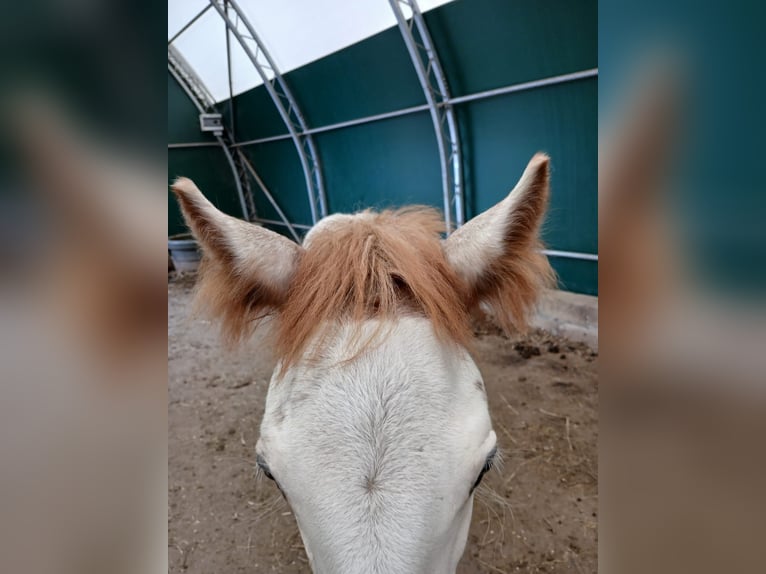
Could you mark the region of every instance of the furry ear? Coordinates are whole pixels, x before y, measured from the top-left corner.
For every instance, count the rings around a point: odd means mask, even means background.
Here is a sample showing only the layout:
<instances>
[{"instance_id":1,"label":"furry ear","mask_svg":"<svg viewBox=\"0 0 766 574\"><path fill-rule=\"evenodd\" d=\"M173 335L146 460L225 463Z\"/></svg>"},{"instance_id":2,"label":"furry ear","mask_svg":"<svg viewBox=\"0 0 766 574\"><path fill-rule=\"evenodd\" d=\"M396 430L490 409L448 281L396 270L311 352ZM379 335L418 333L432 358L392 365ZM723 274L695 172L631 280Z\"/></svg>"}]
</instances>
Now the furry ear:
<instances>
[{"instance_id":1,"label":"furry ear","mask_svg":"<svg viewBox=\"0 0 766 574\"><path fill-rule=\"evenodd\" d=\"M171 188L178 199L185 221L202 248L203 260L200 272L198 302L222 320L223 331L229 341L233 342L250 333L257 320L279 309L285 300L288 289L302 251L300 246L278 234L256 225L235 218L222 213L207 200L193 182L186 178L178 178Z\"/></svg>"},{"instance_id":2,"label":"furry ear","mask_svg":"<svg viewBox=\"0 0 766 574\"><path fill-rule=\"evenodd\" d=\"M554 280L554 273L541 249L539 229L547 207L549 192L549 157L538 152L530 161L517 185L504 200L473 219L450 235L444 242L444 250L448 261L467 286L467 307L474 309L485 304L504 329L525 330L528 316L542 288L551 285Z\"/></svg>"}]
</instances>

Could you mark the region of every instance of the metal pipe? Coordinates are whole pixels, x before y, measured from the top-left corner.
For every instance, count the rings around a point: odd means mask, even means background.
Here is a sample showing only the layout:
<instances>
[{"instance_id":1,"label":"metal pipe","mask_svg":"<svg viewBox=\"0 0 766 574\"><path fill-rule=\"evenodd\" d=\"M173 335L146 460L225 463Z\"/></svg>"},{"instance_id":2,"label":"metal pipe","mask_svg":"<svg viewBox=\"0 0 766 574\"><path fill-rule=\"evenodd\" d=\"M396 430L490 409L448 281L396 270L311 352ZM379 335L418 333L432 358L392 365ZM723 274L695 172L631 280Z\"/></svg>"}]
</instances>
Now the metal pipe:
<instances>
[{"instance_id":1,"label":"metal pipe","mask_svg":"<svg viewBox=\"0 0 766 574\"><path fill-rule=\"evenodd\" d=\"M424 47L427 52L429 63L436 82L442 102L438 103L446 118L450 149L448 161L452 170L452 191L454 204L456 228L464 224L463 194L464 188L462 177L462 148L456 119L451 99L448 83L426 24L416 0L411 0L410 7L413 13L412 18L416 25Z\"/></svg>"},{"instance_id":2,"label":"metal pipe","mask_svg":"<svg viewBox=\"0 0 766 574\"><path fill-rule=\"evenodd\" d=\"M374 122L380 120L393 118L429 110L428 104L424 104L416 106L370 116L363 118L345 121L334 124L309 129L306 133L312 134L325 132L367 123Z\"/></svg>"},{"instance_id":3,"label":"metal pipe","mask_svg":"<svg viewBox=\"0 0 766 574\"><path fill-rule=\"evenodd\" d=\"M216 136L222 148L233 173L243 214L245 221L249 221L250 216L238 172L231 152L221 136Z\"/></svg>"},{"instance_id":4,"label":"metal pipe","mask_svg":"<svg viewBox=\"0 0 766 574\"><path fill-rule=\"evenodd\" d=\"M283 221L273 220L261 218L256 218L252 220L255 222L268 224L281 226L285 227L287 226ZM309 230L313 226L301 224L291 223L292 227L300 229Z\"/></svg>"},{"instance_id":5,"label":"metal pipe","mask_svg":"<svg viewBox=\"0 0 766 574\"><path fill-rule=\"evenodd\" d=\"M448 102L438 104L439 106L448 104L460 104L471 101L494 97L505 94L518 92L545 86L598 76L598 68L573 73L561 75L525 83L512 85L449 99ZM388 119L430 110L428 104L425 104L364 117L319 127L312 128L298 134L303 135L327 132ZM283 140L291 138L290 133L249 140L236 143L231 147L236 147L260 144Z\"/></svg>"},{"instance_id":6,"label":"metal pipe","mask_svg":"<svg viewBox=\"0 0 766 574\"><path fill-rule=\"evenodd\" d=\"M426 104L375 115L353 120L346 121L319 127L309 129L299 135L314 134L321 133L373 122L411 114L428 110L429 106ZM288 139L292 136L289 134L280 135L239 142L232 147L236 147L266 143Z\"/></svg>"},{"instance_id":7,"label":"metal pipe","mask_svg":"<svg viewBox=\"0 0 766 574\"><path fill-rule=\"evenodd\" d=\"M292 138L291 134L281 134L281 135L244 141L233 144L232 147L236 148L251 145L259 144L268 143L276 141L288 140Z\"/></svg>"},{"instance_id":8,"label":"metal pipe","mask_svg":"<svg viewBox=\"0 0 766 574\"><path fill-rule=\"evenodd\" d=\"M169 143L167 147L170 149L199 148L202 147L217 147L219 144L216 142L190 142L188 143Z\"/></svg>"},{"instance_id":9,"label":"metal pipe","mask_svg":"<svg viewBox=\"0 0 766 574\"><path fill-rule=\"evenodd\" d=\"M598 254L593 254L556 250L550 250L546 249L541 251L549 257L565 258L594 261L598 262Z\"/></svg>"},{"instance_id":10,"label":"metal pipe","mask_svg":"<svg viewBox=\"0 0 766 574\"><path fill-rule=\"evenodd\" d=\"M450 181L447 151L447 146L441 124L442 118L430 82L429 73L422 61L410 27L402 10L399 0L388 0L395 16L400 31L428 105L428 109L432 120L439 156L442 185L445 223L447 233L452 232L452 222L450 198ZM416 19L414 3L409 4L412 11L412 21Z\"/></svg>"},{"instance_id":11,"label":"metal pipe","mask_svg":"<svg viewBox=\"0 0 766 574\"><path fill-rule=\"evenodd\" d=\"M225 26L226 41L227 63L228 84L229 92L230 134L230 138L232 142L236 141L235 119L234 106L233 87L232 70L231 51L230 32L227 26ZM228 4L226 4L226 10L228 14ZM229 0L225 0L226 3Z\"/></svg>"},{"instance_id":12,"label":"metal pipe","mask_svg":"<svg viewBox=\"0 0 766 574\"><path fill-rule=\"evenodd\" d=\"M513 85L453 98L448 102L451 104L460 104L468 102L531 89L567 82L598 76L598 68L594 68L581 71Z\"/></svg>"},{"instance_id":13,"label":"metal pipe","mask_svg":"<svg viewBox=\"0 0 766 574\"><path fill-rule=\"evenodd\" d=\"M211 5L207 5L206 7L202 9L199 13L176 33L172 38L168 40L168 45L172 44L176 39L192 25L211 8Z\"/></svg>"}]
</instances>

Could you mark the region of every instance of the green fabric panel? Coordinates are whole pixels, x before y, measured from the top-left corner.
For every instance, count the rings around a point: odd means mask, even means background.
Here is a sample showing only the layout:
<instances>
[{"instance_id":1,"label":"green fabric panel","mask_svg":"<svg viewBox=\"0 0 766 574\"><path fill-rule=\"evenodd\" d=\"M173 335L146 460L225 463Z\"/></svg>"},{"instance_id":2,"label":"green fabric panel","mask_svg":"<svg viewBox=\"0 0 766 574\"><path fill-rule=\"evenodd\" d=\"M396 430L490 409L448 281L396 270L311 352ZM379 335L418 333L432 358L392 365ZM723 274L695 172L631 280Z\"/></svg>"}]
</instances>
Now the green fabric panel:
<instances>
[{"instance_id":1,"label":"green fabric panel","mask_svg":"<svg viewBox=\"0 0 766 574\"><path fill-rule=\"evenodd\" d=\"M595 253L597 249L597 82L591 78L469 103L461 108L461 134L466 148L470 150L470 168L466 173L466 184L469 191L467 216L473 216L489 208L505 196L516 183L528 161L536 151L546 151L551 157L551 202L545 226L545 240L555 249Z\"/></svg>"},{"instance_id":2,"label":"green fabric panel","mask_svg":"<svg viewBox=\"0 0 766 574\"><path fill-rule=\"evenodd\" d=\"M558 277L559 283L559 288L566 290L585 294L594 295L598 295L598 263L593 261L569 259L565 258L551 257L550 261Z\"/></svg>"},{"instance_id":3,"label":"green fabric panel","mask_svg":"<svg viewBox=\"0 0 766 574\"><path fill-rule=\"evenodd\" d=\"M172 75L168 72L168 85L167 89L168 99L167 119L168 123L168 143L215 142L215 138L211 134L201 132L199 125L199 112Z\"/></svg>"},{"instance_id":4,"label":"green fabric panel","mask_svg":"<svg viewBox=\"0 0 766 574\"><path fill-rule=\"evenodd\" d=\"M598 5L594 0L547 0L543 1L479 0L459 0L426 13L424 17L446 75L453 97L596 67L598 63Z\"/></svg>"},{"instance_id":5,"label":"green fabric panel","mask_svg":"<svg viewBox=\"0 0 766 574\"><path fill-rule=\"evenodd\" d=\"M398 28L392 28L365 40L289 73L289 80L308 122L312 126L325 125L423 104L425 100L420 84Z\"/></svg>"},{"instance_id":6,"label":"green fabric panel","mask_svg":"<svg viewBox=\"0 0 766 574\"><path fill-rule=\"evenodd\" d=\"M244 151L254 168L278 203L290 222L309 225L312 223L305 178L301 165L292 140L282 140L267 144L245 147ZM279 220L278 216L256 184L252 182L252 186L258 215L263 218Z\"/></svg>"},{"instance_id":7,"label":"green fabric panel","mask_svg":"<svg viewBox=\"0 0 766 574\"><path fill-rule=\"evenodd\" d=\"M528 161L536 151L546 151L551 157L551 200L543 231L544 242L552 249L596 254L598 248L597 219L597 81L593 78L473 102L460 107L459 115L462 141L467 152L465 177L468 196L466 215L471 217L491 207L505 196L516 183ZM552 258L551 261L567 289L593 294L597 293L597 263Z\"/></svg>"},{"instance_id":8,"label":"green fabric panel","mask_svg":"<svg viewBox=\"0 0 766 574\"><path fill-rule=\"evenodd\" d=\"M317 135L317 143L325 159L324 169L329 209L333 212L353 212L369 207L382 208L402 206L410 204L424 204L442 207L442 196L439 161L431 119L427 112L337 131L328 132Z\"/></svg>"},{"instance_id":9,"label":"green fabric panel","mask_svg":"<svg viewBox=\"0 0 766 574\"><path fill-rule=\"evenodd\" d=\"M235 128L235 140L242 141L288 133L287 129L266 89L262 85L234 98ZM225 119L225 125L230 125L230 117L231 113L228 100L218 106ZM257 73L253 68L253 74Z\"/></svg>"}]
</instances>

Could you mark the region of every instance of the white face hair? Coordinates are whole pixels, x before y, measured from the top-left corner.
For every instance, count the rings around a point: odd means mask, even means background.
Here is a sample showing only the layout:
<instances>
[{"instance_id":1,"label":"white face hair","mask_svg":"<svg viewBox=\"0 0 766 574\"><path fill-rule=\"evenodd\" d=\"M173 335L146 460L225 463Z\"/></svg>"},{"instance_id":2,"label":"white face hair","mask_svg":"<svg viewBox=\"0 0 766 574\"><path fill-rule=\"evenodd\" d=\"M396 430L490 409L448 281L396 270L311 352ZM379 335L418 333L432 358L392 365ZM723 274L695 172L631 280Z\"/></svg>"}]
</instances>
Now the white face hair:
<instances>
[{"instance_id":1,"label":"white face hair","mask_svg":"<svg viewBox=\"0 0 766 574\"><path fill-rule=\"evenodd\" d=\"M392 573L453 572L464 548L471 516L473 487L497 448L480 373L467 353L460 353L436 340L428 319L410 316L397 322L382 343L349 364L341 363L351 343L349 329L344 330L323 354L322 364L310 369L295 368L270 386L257 449L258 459L281 488L294 513L315 573L380 572ZM374 330L371 320L365 331Z\"/></svg>"},{"instance_id":2,"label":"white face hair","mask_svg":"<svg viewBox=\"0 0 766 574\"><path fill-rule=\"evenodd\" d=\"M307 346L313 361L297 361L272 377L256 452L257 463L267 477L273 479L294 512L313 571L323 574L415 574L454 572L465 547L471 516L474 490L497 453L496 435L492 428L484 385L478 369L465 349L439 338L430 319L415 312L392 318L370 318L358 323L342 322L320 343L314 340ZM441 243L446 262L479 300L505 277L521 276L525 271L497 269L516 255L508 250L536 249L539 224L545 209L548 191L548 158L540 153L532 159L517 186L506 199L462 227ZM278 290L290 288L291 268L317 233L369 215L332 215L315 226L301 247L274 233L233 219L217 211L189 180L182 179L173 186L189 226L207 254L236 269L236 282L247 272L266 290L273 305L281 305ZM383 336L361 354L353 350L372 334L380 332L380 321L386 322ZM494 290L510 289L531 291L529 285L501 285ZM519 259L532 261L537 256L519 252Z\"/></svg>"}]
</instances>

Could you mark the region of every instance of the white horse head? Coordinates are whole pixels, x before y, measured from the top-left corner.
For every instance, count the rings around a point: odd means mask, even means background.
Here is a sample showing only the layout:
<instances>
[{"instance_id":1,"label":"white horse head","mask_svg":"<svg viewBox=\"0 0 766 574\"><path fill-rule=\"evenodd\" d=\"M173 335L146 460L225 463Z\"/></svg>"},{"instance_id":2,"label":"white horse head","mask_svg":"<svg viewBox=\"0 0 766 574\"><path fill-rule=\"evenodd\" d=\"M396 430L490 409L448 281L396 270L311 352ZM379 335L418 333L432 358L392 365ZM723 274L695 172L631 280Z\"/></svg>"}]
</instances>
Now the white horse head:
<instances>
[{"instance_id":1,"label":"white horse head","mask_svg":"<svg viewBox=\"0 0 766 574\"><path fill-rule=\"evenodd\" d=\"M470 313L479 306L489 307L503 326L522 328L539 291L553 275L539 248L538 232L548 199L548 157L538 153L530 162L516 187L507 198L442 240L439 212L425 208L331 216L316 224L300 246L264 228L226 216L214 208L190 181L182 178L173 185L188 224L204 248L199 296L220 319L230 340L247 335L260 317L275 315L276 349L280 362L270 385L256 455L259 467L277 484L293 510L314 571L329 574L454 572L467 540L474 491L497 451L481 375L467 351L472 336Z\"/></svg>"}]
</instances>

